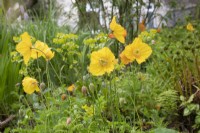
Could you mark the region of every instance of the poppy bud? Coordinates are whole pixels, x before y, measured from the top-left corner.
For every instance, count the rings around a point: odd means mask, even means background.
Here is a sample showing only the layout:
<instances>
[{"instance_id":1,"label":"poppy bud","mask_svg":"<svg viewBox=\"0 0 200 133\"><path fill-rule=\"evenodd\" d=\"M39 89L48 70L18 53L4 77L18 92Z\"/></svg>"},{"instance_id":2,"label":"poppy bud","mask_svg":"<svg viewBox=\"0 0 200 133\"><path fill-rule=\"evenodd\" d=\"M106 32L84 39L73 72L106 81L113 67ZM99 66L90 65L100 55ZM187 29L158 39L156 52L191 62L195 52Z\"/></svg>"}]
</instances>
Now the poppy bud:
<instances>
[{"instance_id":1,"label":"poppy bud","mask_svg":"<svg viewBox=\"0 0 200 133\"><path fill-rule=\"evenodd\" d=\"M158 103L155 107L157 111L158 109L158 112L161 108L161 105L159 104Z\"/></svg>"},{"instance_id":2,"label":"poppy bud","mask_svg":"<svg viewBox=\"0 0 200 133\"><path fill-rule=\"evenodd\" d=\"M81 92L82 90L83 95L86 95L87 93L87 87L86 86L82 86Z\"/></svg>"},{"instance_id":3,"label":"poppy bud","mask_svg":"<svg viewBox=\"0 0 200 133\"><path fill-rule=\"evenodd\" d=\"M62 101L64 101L67 97L67 95L66 94L62 94L61 97Z\"/></svg>"},{"instance_id":4,"label":"poppy bud","mask_svg":"<svg viewBox=\"0 0 200 133\"><path fill-rule=\"evenodd\" d=\"M119 98L119 101L120 105L126 104L126 99L124 98Z\"/></svg>"},{"instance_id":5,"label":"poppy bud","mask_svg":"<svg viewBox=\"0 0 200 133\"><path fill-rule=\"evenodd\" d=\"M21 84L22 83L18 83L14 85L16 86L14 87L19 87Z\"/></svg>"},{"instance_id":6,"label":"poppy bud","mask_svg":"<svg viewBox=\"0 0 200 133\"><path fill-rule=\"evenodd\" d=\"M157 33L160 33L161 31L161 29L159 27L157 30Z\"/></svg>"},{"instance_id":7,"label":"poppy bud","mask_svg":"<svg viewBox=\"0 0 200 133\"><path fill-rule=\"evenodd\" d=\"M108 37L112 39L112 38L116 38L115 37L114 35L110 33L109 35L108 33Z\"/></svg>"},{"instance_id":8,"label":"poppy bud","mask_svg":"<svg viewBox=\"0 0 200 133\"><path fill-rule=\"evenodd\" d=\"M89 85L89 89L92 93L94 90L94 85L95 84L91 83Z\"/></svg>"},{"instance_id":9,"label":"poppy bud","mask_svg":"<svg viewBox=\"0 0 200 133\"><path fill-rule=\"evenodd\" d=\"M22 116L20 117L24 116L25 113L23 109L19 109L19 116Z\"/></svg>"},{"instance_id":10,"label":"poppy bud","mask_svg":"<svg viewBox=\"0 0 200 133\"><path fill-rule=\"evenodd\" d=\"M156 43L155 40L152 40L151 43L154 44Z\"/></svg>"},{"instance_id":11,"label":"poppy bud","mask_svg":"<svg viewBox=\"0 0 200 133\"><path fill-rule=\"evenodd\" d=\"M44 82L40 83L40 89L45 89L46 86Z\"/></svg>"},{"instance_id":12,"label":"poppy bud","mask_svg":"<svg viewBox=\"0 0 200 133\"><path fill-rule=\"evenodd\" d=\"M83 81L86 81L87 77L88 76L83 76Z\"/></svg>"},{"instance_id":13,"label":"poppy bud","mask_svg":"<svg viewBox=\"0 0 200 133\"><path fill-rule=\"evenodd\" d=\"M71 122L71 117L68 117L66 121L66 125L69 125Z\"/></svg>"}]
</instances>

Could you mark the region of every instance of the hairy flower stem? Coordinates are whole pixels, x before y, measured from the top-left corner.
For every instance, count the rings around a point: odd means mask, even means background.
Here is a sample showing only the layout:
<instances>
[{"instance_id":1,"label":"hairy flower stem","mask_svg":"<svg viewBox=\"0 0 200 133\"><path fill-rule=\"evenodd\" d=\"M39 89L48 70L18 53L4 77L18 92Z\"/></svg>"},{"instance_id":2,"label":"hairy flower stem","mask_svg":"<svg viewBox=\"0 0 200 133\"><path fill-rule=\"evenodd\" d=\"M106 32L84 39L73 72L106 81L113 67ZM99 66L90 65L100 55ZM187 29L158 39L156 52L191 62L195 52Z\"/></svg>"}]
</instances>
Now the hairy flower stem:
<instances>
[{"instance_id":1,"label":"hairy flower stem","mask_svg":"<svg viewBox=\"0 0 200 133\"><path fill-rule=\"evenodd\" d=\"M40 84L42 82L40 73L39 69L40 70L38 59L37 57L37 65L38 71L37 69L38 72L39 80Z\"/></svg>"},{"instance_id":2,"label":"hairy flower stem","mask_svg":"<svg viewBox=\"0 0 200 133\"><path fill-rule=\"evenodd\" d=\"M60 82L60 84L62 84L61 77L59 77L59 76L51 62L49 61L50 64L53 70L57 77Z\"/></svg>"},{"instance_id":3,"label":"hairy flower stem","mask_svg":"<svg viewBox=\"0 0 200 133\"><path fill-rule=\"evenodd\" d=\"M115 128L114 127L115 125L114 124L115 118L114 105L113 103L111 107L112 117L112 125L113 133ZM109 80L109 98L111 96L112 92L112 82L110 78ZM111 97L111 101L115 102L116 101L112 98L114 97Z\"/></svg>"},{"instance_id":4,"label":"hairy flower stem","mask_svg":"<svg viewBox=\"0 0 200 133\"><path fill-rule=\"evenodd\" d=\"M200 66L198 57L195 53L194 55L195 59L195 65L198 73L197 76L198 74L198 79L200 79Z\"/></svg>"},{"instance_id":5,"label":"hairy flower stem","mask_svg":"<svg viewBox=\"0 0 200 133\"><path fill-rule=\"evenodd\" d=\"M47 61L46 64L46 72L47 80L48 88L52 88L50 86L51 79L50 78L49 69L48 64L49 66L49 61Z\"/></svg>"}]
</instances>

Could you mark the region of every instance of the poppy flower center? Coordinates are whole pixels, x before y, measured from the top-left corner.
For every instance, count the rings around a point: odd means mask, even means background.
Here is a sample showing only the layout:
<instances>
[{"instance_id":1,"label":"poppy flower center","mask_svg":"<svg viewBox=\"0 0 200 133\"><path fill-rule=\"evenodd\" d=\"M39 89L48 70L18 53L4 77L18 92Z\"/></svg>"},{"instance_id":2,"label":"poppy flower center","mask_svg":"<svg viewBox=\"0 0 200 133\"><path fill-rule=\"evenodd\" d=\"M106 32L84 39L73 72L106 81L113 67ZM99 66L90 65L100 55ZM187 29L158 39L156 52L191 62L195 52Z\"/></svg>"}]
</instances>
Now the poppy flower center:
<instances>
[{"instance_id":1,"label":"poppy flower center","mask_svg":"<svg viewBox=\"0 0 200 133\"><path fill-rule=\"evenodd\" d=\"M135 51L134 49L134 54L137 58L138 57L140 52L137 48Z\"/></svg>"},{"instance_id":2,"label":"poppy flower center","mask_svg":"<svg viewBox=\"0 0 200 133\"><path fill-rule=\"evenodd\" d=\"M99 64L102 66L106 66L107 65L107 61L106 60L101 58L100 60L99 58Z\"/></svg>"},{"instance_id":3,"label":"poppy flower center","mask_svg":"<svg viewBox=\"0 0 200 133\"><path fill-rule=\"evenodd\" d=\"M37 82L33 82L30 84L34 87L37 86Z\"/></svg>"}]
</instances>

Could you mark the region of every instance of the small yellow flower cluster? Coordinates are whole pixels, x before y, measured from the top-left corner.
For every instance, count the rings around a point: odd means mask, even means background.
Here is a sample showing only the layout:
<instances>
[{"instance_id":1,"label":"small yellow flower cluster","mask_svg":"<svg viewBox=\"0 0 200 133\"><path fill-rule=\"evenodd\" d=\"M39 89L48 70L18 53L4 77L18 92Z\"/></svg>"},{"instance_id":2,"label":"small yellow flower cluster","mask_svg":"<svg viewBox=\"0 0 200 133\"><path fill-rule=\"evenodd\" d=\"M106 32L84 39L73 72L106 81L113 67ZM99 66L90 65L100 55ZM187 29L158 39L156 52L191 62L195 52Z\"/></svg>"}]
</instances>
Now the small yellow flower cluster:
<instances>
[{"instance_id":1,"label":"small yellow flower cluster","mask_svg":"<svg viewBox=\"0 0 200 133\"><path fill-rule=\"evenodd\" d=\"M65 34L64 38L67 39L71 40L75 40L78 39L78 36L74 34L70 33L69 34Z\"/></svg>"},{"instance_id":2,"label":"small yellow flower cluster","mask_svg":"<svg viewBox=\"0 0 200 133\"><path fill-rule=\"evenodd\" d=\"M186 27L188 31L194 32L193 31L195 30L192 24L190 23L188 23Z\"/></svg>"},{"instance_id":3,"label":"small yellow flower cluster","mask_svg":"<svg viewBox=\"0 0 200 133\"><path fill-rule=\"evenodd\" d=\"M56 36L53 40L54 43L58 45L54 47L58 47L56 49L56 51L64 56L62 58L63 61L67 61L69 59L67 58L75 57L74 55L78 54L80 52L77 52L79 48L79 45L76 44L76 40L78 39L78 36L74 34L68 33L70 34L59 33L58 32Z\"/></svg>"},{"instance_id":4,"label":"small yellow flower cluster","mask_svg":"<svg viewBox=\"0 0 200 133\"><path fill-rule=\"evenodd\" d=\"M101 32L95 36L94 39L99 43L104 43L108 41L108 37L107 34Z\"/></svg>"},{"instance_id":5,"label":"small yellow flower cluster","mask_svg":"<svg viewBox=\"0 0 200 133\"><path fill-rule=\"evenodd\" d=\"M157 30L155 29L150 29L148 33L148 31L143 31L137 36L141 39L143 40L141 41L147 42L152 40L155 36L157 32Z\"/></svg>"},{"instance_id":6,"label":"small yellow flower cluster","mask_svg":"<svg viewBox=\"0 0 200 133\"><path fill-rule=\"evenodd\" d=\"M97 49L104 46L106 44L104 43L108 41L108 39L107 34L101 33L97 34L94 38L90 38L84 39L83 43L89 47L93 50L93 49Z\"/></svg>"},{"instance_id":7,"label":"small yellow flower cluster","mask_svg":"<svg viewBox=\"0 0 200 133\"><path fill-rule=\"evenodd\" d=\"M56 37L53 39L53 43L58 44L65 44L67 41L74 40L78 39L78 36L74 34L69 33L71 34L57 33Z\"/></svg>"},{"instance_id":8,"label":"small yellow flower cluster","mask_svg":"<svg viewBox=\"0 0 200 133\"><path fill-rule=\"evenodd\" d=\"M21 38L16 36L15 37L14 35L13 40L15 43L19 43L21 40Z\"/></svg>"},{"instance_id":9,"label":"small yellow flower cluster","mask_svg":"<svg viewBox=\"0 0 200 133\"><path fill-rule=\"evenodd\" d=\"M67 49L68 51L72 51L78 49L79 47L74 41L71 41L67 42L62 45L62 49Z\"/></svg>"},{"instance_id":10,"label":"small yellow flower cluster","mask_svg":"<svg viewBox=\"0 0 200 133\"><path fill-rule=\"evenodd\" d=\"M22 61L21 58L20 54L16 51L12 51L10 54L11 58L11 61L14 62L18 62L18 63Z\"/></svg>"},{"instance_id":11,"label":"small yellow flower cluster","mask_svg":"<svg viewBox=\"0 0 200 133\"><path fill-rule=\"evenodd\" d=\"M95 46L96 40L92 38L87 38L89 39L84 39L83 43L88 46L92 48L96 47Z\"/></svg>"},{"instance_id":12,"label":"small yellow flower cluster","mask_svg":"<svg viewBox=\"0 0 200 133\"><path fill-rule=\"evenodd\" d=\"M83 108L86 112L86 115L90 117L92 117L94 114L94 106L93 105L89 106L86 105L82 106L82 110Z\"/></svg>"},{"instance_id":13,"label":"small yellow flower cluster","mask_svg":"<svg viewBox=\"0 0 200 133\"><path fill-rule=\"evenodd\" d=\"M26 66L25 68L24 66L19 70L19 74L22 75L27 76L28 75L28 71Z\"/></svg>"},{"instance_id":14,"label":"small yellow flower cluster","mask_svg":"<svg viewBox=\"0 0 200 133\"><path fill-rule=\"evenodd\" d=\"M23 57L25 65L27 65L30 59L31 58L36 59L42 56L47 60L51 60L54 56L54 52L52 52L50 48L49 49L48 45L38 40L36 41L34 45L32 45L32 43L31 36L26 32L24 33L19 37L21 37L21 41L16 45L16 51L20 53Z\"/></svg>"}]
</instances>

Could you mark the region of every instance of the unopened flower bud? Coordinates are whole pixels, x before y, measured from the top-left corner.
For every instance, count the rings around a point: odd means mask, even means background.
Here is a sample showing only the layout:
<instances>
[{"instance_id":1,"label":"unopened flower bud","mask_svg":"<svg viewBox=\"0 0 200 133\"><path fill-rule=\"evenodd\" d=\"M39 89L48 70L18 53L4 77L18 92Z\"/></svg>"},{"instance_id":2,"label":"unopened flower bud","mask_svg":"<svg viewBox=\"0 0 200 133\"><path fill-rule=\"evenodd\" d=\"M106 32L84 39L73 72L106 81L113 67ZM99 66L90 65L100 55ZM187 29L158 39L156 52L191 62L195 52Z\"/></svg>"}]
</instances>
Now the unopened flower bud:
<instances>
[{"instance_id":1,"label":"unopened flower bud","mask_svg":"<svg viewBox=\"0 0 200 133\"><path fill-rule=\"evenodd\" d=\"M159 27L157 30L157 33L160 33L161 31L161 29Z\"/></svg>"},{"instance_id":2,"label":"unopened flower bud","mask_svg":"<svg viewBox=\"0 0 200 133\"><path fill-rule=\"evenodd\" d=\"M68 117L66 121L66 125L69 125L71 122L71 117Z\"/></svg>"},{"instance_id":3,"label":"unopened flower bud","mask_svg":"<svg viewBox=\"0 0 200 133\"><path fill-rule=\"evenodd\" d=\"M124 98L119 98L119 101L120 105L126 104L126 99Z\"/></svg>"},{"instance_id":4,"label":"unopened flower bud","mask_svg":"<svg viewBox=\"0 0 200 133\"><path fill-rule=\"evenodd\" d=\"M45 89L46 86L44 82L40 83L40 89Z\"/></svg>"},{"instance_id":5,"label":"unopened flower bud","mask_svg":"<svg viewBox=\"0 0 200 133\"><path fill-rule=\"evenodd\" d=\"M158 112L161 108L161 104L156 104L156 106L155 107L157 111L158 109Z\"/></svg>"},{"instance_id":6,"label":"unopened flower bud","mask_svg":"<svg viewBox=\"0 0 200 133\"><path fill-rule=\"evenodd\" d=\"M102 82L102 87L105 88L106 88L106 83L104 82Z\"/></svg>"},{"instance_id":7,"label":"unopened flower bud","mask_svg":"<svg viewBox=\"0 0 200 133\"><path fill-rule=\"evenodd\" d=\"M23 114L25 114L23 109L19 109L19 116L21 116L21 117L25 115Z\"/></svg>"},{"instance_id":8,"label":"unopened flower bud","mask_svg":"<svg viewBox=\"0 0 200 133\"><path fill-rule=\"evenodd\" d=\"M19 87L21 84L22 83L18 83L14 85L16 86L14 87Z\"/></svg>"},{"instance_id":9,"label":"unopened flower bud","mask_svg":"<svg viewBox=\"0 0 200 133\"><path fill-rule=\"evenodd\" d=\"M93 85L95 84L91 83L89 85L89 89L93 90L95 86Z\"/></svg>"},{"instance_id":10,"label":"unopened flower bud","mask_svg":"<svg viewBox=\"0 0 200 133\"><path fill-rule=\"evenodd\" d=\"M151 41L152 44L156 44L156 41L154 40Z\"/></svg>"},{"instance_id":11,"label":"unopened flower bud","mask_svg":"<svg viewBox=\"0 0 200 133\"><path fill-rule=\"evenodd\" d=\"M82 90L83 95L86 95L87 93L87 87L86 86L82 86L81 92Z\"/></svg>"},{"instance_id":12,"label":"unopened flower bud","mask_svg":"<svg viewBox=\"0 0 200 133\"><path fill-rule=\"evenodd\" d=\"M85 76L87 75L83 76L83 81L86 81L87 80L87 76Z\"/></svg>"},{"instance_id":13,"label":"unopened flower bud","mask_svg":"<svg viewBox=\"0 0 200 133\"><path fill-rule=\"evenodd\" d=\"M90 83L89 85L89 89L92 93L93 92L95 87L93 83Z\"/></svg>"},{"instance_id":14,"label":"unopened flower bud","mask_svg":"<svg viewBox=\"0 0 200 133\"><path fill-rule=\"evenodd\" d=\"M64 101L67 97L67 95L66 94L62 94L61 97L62 101Z\"/></svg>"}]
</instances>

